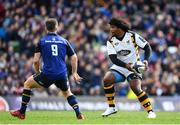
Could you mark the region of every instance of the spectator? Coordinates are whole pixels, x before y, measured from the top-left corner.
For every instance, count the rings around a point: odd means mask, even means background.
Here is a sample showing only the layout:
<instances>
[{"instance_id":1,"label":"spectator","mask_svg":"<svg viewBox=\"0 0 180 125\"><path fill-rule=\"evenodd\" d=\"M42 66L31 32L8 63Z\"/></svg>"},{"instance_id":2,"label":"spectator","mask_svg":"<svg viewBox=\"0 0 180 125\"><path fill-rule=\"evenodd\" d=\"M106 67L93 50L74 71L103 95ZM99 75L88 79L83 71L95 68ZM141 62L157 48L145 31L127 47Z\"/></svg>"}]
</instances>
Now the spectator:
<instances>
[{"instance_id":1,"label":"spectator","mask_svg":"<svg viewBox=\"0 0 180 125\"><path fill-rule=\"evenodd\" d=\"M132 28L149 41L153 50L150 60L150 64L149 70L144 76L145 78L143 82L144 86L147 84L146 88L150 95L156 95L160 96L165 95L172 95L170 96L180 95L180 83L179 79L180 75L180 51L180 37L179 33L180 25L180 4L176 1L171 1L157 0L159 1L149 0L134 1L130 0L129 1L121 0L107 0L102 6L94 0L75 0L70 2L67 0L41 0L37 1L33 0L9 0L0 0L0 95L21 94L22 90L21 89L23 83L26 78L34 73L32 69L32 57L34 53L34 47L40 38L44 33L43 27L44 23L43 20L50 16L58 19L62 21L60 34L70 41L77 53L79 60L79 67L78 72L84 79L82 82L81 86L76 86L70 79L70 82L72 89L76 94L83 95L93 95L102 94L101 89L101 80L108 68L110 62L107 58L104 48L107 38L109 32L107 23L111 17L120 16L132 22ZM122 86L124 92L116 93L125 96L128 90L126 86ZM58 95L54 90L46 91L50 95ZM70 72L68 77L71 77Z\"/></svg>"}]
</instances>

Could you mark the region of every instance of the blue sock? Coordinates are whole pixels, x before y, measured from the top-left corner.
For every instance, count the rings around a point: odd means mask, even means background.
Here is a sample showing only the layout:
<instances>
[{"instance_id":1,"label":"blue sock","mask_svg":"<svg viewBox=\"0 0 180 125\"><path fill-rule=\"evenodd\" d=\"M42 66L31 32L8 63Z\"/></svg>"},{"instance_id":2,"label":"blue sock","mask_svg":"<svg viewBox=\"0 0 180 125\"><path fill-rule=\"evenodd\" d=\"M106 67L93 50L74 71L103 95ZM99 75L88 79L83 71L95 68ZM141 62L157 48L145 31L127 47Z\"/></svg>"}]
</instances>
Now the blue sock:
<instances>
[{"instance_id":1,"label":"blue sock","mask_svg":"<svg viewBox=\"0 0 180 125\"><path fill-rule=\"evenodd\" d=\"M67 102L68 100L69 105L71 105L71 106L74 110L76 112L76 116L77 115L81 113L79 108L78 103L75 96L74 95L70 95L72 96L67 97Z\"/></svg>"},{"instance_id":2,"label":"blue sock","mask_svg":"<svg viewBox=\"0 0 180 125\"><path fill-rule=\"evenodd\" d=\"M30 100L31 96L31 90L25 89L23 91L22 97L22 101L20 111L21 113L25 114L27 106Z\"/></svg>"}]
</instances>

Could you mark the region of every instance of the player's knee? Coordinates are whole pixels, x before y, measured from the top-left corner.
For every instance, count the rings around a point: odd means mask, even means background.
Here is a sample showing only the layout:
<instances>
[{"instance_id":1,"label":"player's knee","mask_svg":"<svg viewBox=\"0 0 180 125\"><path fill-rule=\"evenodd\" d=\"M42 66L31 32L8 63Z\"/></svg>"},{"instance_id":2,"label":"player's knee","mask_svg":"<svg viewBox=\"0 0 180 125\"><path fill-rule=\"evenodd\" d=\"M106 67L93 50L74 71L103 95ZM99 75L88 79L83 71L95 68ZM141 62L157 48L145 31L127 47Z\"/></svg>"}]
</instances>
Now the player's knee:
<instances>
[{"instance_id":1,"label":"player's knee","mask_svg":"<svg viewBox=\"0 0 180 125\"><path fill-rule=\"evenodd\" d=\"M26 80L24 84L24 88L31 89L35 88L36 85L35 84L33 80L33 77L32 76L30 77Z\"/></svg>"},{"instance_id":2,"label":"player's knee","mask_svg":"<svg viewBox=\"0 0 180 125\"><path fill-rule=\"evenodd\" d=\"M30 83L27 79L24 84L24 88L32 89L33 85L32 87L31 81Z\"/></svg>"},{"instance_id":3,"label":"player's knee","mask_svg":"<svg viewBox=\"0 0 180 125\"><path fill-rule=\"evenodd\" d=\"M103 80L104 86L107 87L113 84L112 79L111 77L104 77Z\"/></svg>"},{"instance_id":4,"label":"player's knee","mask_svg":"<svg viewBox=\"0 0 180 125\"><path fill-rule=\"evenodd\" d=\"M62 91L63 96L66 98L72 95L73 95L71 91L69 89L66 91Z\"/></svg>"},{"instance_id":5,"label":"player's knee","mask_svg":"<svg viewBox=\"0 0 180 125\"><path fill-rule=\"evenodd\" d=\"M137 95L139 95L139 94L142 90L139 84L134 83L135 84L131 83L133 84L130 84L130 86L133 92Z\"/></svg>"}]
</instances>

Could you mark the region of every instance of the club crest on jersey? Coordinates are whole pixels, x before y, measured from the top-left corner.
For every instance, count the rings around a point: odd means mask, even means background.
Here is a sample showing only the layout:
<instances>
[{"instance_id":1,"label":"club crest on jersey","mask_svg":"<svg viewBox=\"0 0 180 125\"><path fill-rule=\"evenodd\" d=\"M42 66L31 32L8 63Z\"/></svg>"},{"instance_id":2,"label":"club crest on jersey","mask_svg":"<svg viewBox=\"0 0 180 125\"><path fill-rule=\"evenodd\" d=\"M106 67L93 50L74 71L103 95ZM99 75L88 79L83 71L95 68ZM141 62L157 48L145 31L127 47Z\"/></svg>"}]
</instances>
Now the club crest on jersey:
<instances>
[{"instance_id":1,"label":"club crest on jersey","mask_svg":"<svg viewBox=\"0 0 180 125\"><path fill-rule=\"evenodd\" d=\"M125 42L128 44L130 44L130 40L129 40Z\"/></svg>"},{"instance_id":2,"label":"club crest on jersey","mask_svg":"<svg viewBox=\"0 0 180 125\"><path fill-rule=\"evenodd\" d=\"M132 52L129 50L121 50L117 52L119 54L117 55L126 56Z\"/></svg>"}]
</instances>

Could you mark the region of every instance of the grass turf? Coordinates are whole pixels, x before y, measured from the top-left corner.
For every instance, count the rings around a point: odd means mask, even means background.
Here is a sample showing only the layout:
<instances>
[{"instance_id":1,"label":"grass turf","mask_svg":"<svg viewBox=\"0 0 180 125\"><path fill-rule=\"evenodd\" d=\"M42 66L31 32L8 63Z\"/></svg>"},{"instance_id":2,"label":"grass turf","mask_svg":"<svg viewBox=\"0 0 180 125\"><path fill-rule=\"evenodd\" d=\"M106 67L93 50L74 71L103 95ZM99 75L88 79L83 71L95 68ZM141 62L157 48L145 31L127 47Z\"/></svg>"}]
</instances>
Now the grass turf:
<instances>
[{"instance_id":1,"label":"grass turf","mask_svg":"<svg viewBox=\"0 0 180 125\"><path fill-rule=\"evenodd\" d=\"M144 112L124 112L120 111L117 113L105 118L101 117L101 115L102 111L84 111L83 114L85 115L86 119L84 120L77 120L73 111L30 111L26 113L26 118L25 120L21 120L10 116L9 112L0 112L0 124L180 124L180 112L156 112L157 114L157 118L155 119L147 119L147 114L144 110Z\"/></svg>"}]
</instances>

